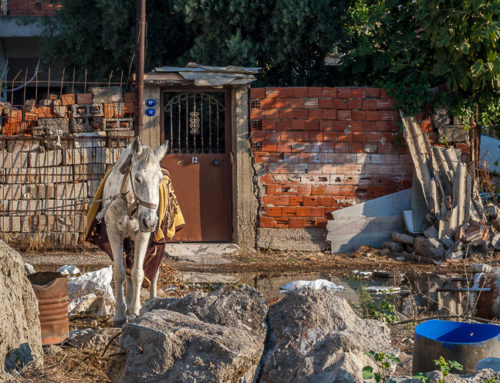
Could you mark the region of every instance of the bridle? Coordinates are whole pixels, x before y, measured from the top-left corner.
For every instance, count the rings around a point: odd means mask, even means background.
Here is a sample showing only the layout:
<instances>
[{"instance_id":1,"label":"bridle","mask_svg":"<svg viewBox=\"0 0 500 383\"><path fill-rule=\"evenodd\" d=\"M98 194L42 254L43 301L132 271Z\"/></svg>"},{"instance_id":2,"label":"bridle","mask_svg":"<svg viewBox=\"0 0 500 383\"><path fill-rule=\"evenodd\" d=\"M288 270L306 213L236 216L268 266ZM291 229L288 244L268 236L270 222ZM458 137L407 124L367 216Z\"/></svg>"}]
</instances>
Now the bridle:
<instances>
[{"instance_id":1,"label":"bridle","mask_svg":"<svg viewBox=\"0 0 500 383\"><path fill-rule=\"evenodd\" d=\"M120 194L121 196L127 204L127 207L129 218L133 218L136 214L139 206L143 206L150 209L156 210L159 204L156 204L142 200L137 194L135 187L134 181L131 175L131 167L132 153L129 156L121 167L120 171L124 176L121 183L120 188ZM130 178L130 182L132 190L133 196L133 201L130 203L126 197L128 193L126 189L127 179Z\"/></svg>"}]
</instances>

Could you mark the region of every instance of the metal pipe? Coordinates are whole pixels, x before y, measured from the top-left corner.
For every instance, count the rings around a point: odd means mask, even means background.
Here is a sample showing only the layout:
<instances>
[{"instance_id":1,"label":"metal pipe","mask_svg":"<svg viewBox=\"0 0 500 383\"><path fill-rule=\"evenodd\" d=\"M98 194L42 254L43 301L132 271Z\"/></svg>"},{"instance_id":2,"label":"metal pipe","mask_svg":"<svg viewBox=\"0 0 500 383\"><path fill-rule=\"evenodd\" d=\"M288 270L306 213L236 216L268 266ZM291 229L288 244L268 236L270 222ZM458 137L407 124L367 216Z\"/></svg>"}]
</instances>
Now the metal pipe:
<instances>
[{"instance_id":1,"label":"metal pipe","mask_svg":"<svg viewBox=\"0 0 500 383\"><path fill-rule=\"evenodd\" d=\"M144 89L144 73L145 39L146 5L146 0L137 0L136 38L136 89L137 107L135 131L136 136L140 136L143 128L143 115Z\"/></svg>"}]
</instances>

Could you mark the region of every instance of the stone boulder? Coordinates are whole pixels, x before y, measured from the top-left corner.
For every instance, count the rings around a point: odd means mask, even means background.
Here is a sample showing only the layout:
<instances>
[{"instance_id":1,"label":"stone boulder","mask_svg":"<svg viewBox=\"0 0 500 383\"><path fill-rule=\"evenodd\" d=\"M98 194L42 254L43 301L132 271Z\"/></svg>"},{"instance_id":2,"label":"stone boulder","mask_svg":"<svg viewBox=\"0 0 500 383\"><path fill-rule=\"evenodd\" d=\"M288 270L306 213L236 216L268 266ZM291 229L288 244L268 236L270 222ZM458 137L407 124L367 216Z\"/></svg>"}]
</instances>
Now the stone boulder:
<instances>
[{"instance_id":1,"label":"stone boulder","mask_svg":"<svg viewBox=\"0 0 500 383\"><path fill-rule=\"evenodd\" d=\"M398 350L391 345L390 330L385 324L379 321L362 319L356 315L345 299L337 297L332 293L319 290L304 290L298 293L286 295L282 300L272 306L268 314L269 331L268 348L262 362L260 383L283 382L313 382L317 383L328 382L362 382L362 368L367 365L373 365L371 359L363 353L369 350L398 354Z\"/></svg>"},{"instance_id":2,"label":"stone boulder","mask_svg":"<svg viewBox=\"0 0 500 383\"><path fill-rule=\"evenodd\" d=\"M0 296L0 361L2 368L8 371L16 369L33 360L41 363L43 354L41 342L41 331L38 308L38 303L31 285L27 277L23 261L20 254L0 240Z\"/></svg>"},{"instance_id":3,"label":"stone boulder","mask_svg":"<svg viewBox=\"0 0 500 383\"><path fill-rule=\"evenodd\" d=\"M266 332L266 326L265 321L268 310L268 306L265 298L259 291L244 284L241 288L235 290L223 288L215 291L209 294L200 292L195 292L178 299L172 298L154 298L146 301L141 310L141 314L159 309L174 311L187 315L193 315L201 321L240 329L250 331L260 337L265 336Z\"/></svg>"},{"instance_id":4,"label":"stone boulder","mask_svg":"<svg viewBox=\"0 0 500 383\"><path fill-rule=\"evenodd\" d=\"M257 369L263 352L266 335L265 319L268 311L267 302L260 292L245 285L237 291L220 290L210 294L193 293L179 299L152 299L144 305L139 318L123 327L120 343L124 353L113 358L107 371L113 382L233 382L254 382Z\"/></svg>"}]
</instances>

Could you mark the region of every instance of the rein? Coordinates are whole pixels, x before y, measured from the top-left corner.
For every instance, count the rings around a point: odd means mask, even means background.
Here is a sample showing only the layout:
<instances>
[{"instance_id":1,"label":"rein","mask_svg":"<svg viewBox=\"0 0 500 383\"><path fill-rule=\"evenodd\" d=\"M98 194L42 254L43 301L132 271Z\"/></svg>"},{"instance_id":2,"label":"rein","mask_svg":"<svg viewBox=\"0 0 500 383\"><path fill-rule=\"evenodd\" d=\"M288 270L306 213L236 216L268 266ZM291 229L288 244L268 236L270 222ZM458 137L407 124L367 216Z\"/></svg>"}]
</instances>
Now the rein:
<instances>
[{"instance_id":1,"label":"rein","mask_svg":"<svg viewBox=\"0 0 500 383\"><path fill-rule=\"evenodd\" d=\"M159 204L154 204L143 200L138 197L136 192L134 183L131 176L131 171L129 167L122 180L120 187L120 194L127 204L128 214L131 219L137 212L138 206L143 206L150 209L156 210ZM128 178L130 179L130 183L132 187L133 200L130 204L126 197L127 192L126 190L126 183Z\"/></svg>"}]
</instances>

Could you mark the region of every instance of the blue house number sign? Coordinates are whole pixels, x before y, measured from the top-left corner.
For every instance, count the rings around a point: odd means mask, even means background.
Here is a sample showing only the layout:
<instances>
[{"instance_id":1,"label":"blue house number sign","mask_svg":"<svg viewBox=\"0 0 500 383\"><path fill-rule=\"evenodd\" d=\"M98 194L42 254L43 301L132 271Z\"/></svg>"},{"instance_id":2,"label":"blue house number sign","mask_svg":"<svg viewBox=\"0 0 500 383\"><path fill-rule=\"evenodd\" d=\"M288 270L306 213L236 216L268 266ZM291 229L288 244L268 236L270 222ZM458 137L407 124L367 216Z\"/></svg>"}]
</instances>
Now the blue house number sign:
<instances>
[{"instance_id":1,"label":"blue house number sign","mask_svg":"<svg viewBox=\"0 0 500 383\"><path fill-rule=\"evenodd\" d=\"M155 107L157 104L156 100L152 99L147 99L145 102L145 104L148 108Z\"/></svg>"},{"instance_id":2,"label":"blue house number sign","mask_svg":"<svg viewBox=\"0 0 500 383\"><path fill-rule=\"evenodd\" d=\"M156 110L154 109L149 108L145 110L145 115L149 117L153 117L156 113Z\"/></svg>"}]
</instances>

